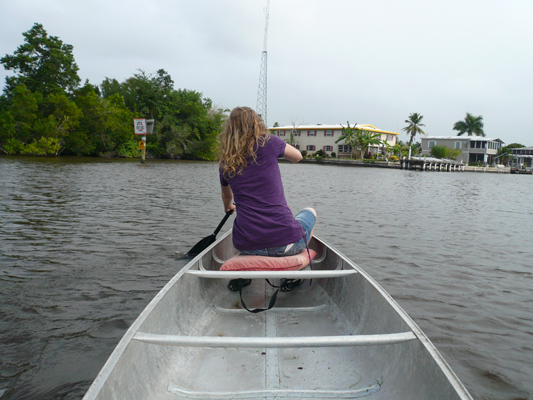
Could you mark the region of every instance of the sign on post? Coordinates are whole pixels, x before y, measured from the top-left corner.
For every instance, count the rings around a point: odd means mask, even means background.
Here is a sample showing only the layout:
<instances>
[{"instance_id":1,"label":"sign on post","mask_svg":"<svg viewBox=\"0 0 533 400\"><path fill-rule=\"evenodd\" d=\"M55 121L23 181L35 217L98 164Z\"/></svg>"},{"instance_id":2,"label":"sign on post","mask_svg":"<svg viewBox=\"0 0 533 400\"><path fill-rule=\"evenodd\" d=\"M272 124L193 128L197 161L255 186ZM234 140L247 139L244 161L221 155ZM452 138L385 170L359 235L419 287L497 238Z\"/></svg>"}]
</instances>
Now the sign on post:
<instances>
[{"instance_id":1,"label":"sign on post","mask_svg":"<svg viewBox=\"0 0 533 400\"><path fill-rule=\"evenodd\" d=\"M147 133L147 123L146 119L142 118L138 119L134 119L134 134L139 135L146 135Z\"/></svg>"}]
</instances>

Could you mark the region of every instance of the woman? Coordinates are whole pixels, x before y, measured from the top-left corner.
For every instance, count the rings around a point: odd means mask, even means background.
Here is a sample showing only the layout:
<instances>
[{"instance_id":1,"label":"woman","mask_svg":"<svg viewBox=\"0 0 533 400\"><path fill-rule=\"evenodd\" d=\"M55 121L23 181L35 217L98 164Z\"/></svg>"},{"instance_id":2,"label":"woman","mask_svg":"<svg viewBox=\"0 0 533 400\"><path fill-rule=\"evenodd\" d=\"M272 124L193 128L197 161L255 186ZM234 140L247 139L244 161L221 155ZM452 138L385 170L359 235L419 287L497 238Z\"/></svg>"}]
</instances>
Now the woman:
<instances>
[{"instance_id":1,"label":"woman","mask_svg":"<svg viewBox=\"0 0 533 400\"><path fill-rule=\"evenodd\" d=\"M306 208L294 217L286 202L277 158L282 157L291 162L299 162L302 158L301 152L276 136L270 135L260 117L250 107L236 107L231 113L224 130L219 136L219 158L222 199L225 211L237 210L233 231L233 243L235 248L245 255L256 255L280 257L298 254L305 250L312 235L316 219L316 212L311 208ZM300 280L287 280L281 290L288 291L298 284ZM230 280L229 289L236 290L236 282ZM243 285L250 284L249 279Z\"/></svg>"}]
</instances>

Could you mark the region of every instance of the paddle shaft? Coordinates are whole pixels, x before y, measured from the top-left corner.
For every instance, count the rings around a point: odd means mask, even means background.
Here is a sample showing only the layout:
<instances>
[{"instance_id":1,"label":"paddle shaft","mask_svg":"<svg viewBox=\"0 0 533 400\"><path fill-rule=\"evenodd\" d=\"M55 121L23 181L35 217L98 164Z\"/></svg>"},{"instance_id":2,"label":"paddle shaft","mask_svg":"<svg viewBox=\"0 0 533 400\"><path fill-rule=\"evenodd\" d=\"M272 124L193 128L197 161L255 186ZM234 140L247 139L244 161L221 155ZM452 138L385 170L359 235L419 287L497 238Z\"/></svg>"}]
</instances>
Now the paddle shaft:
<instances>
[{"instance_id":1,"label":"paddle shaft","mask_svg":"<svg viewBox=\"0 0 533 400\"><path fill-rule=\"evenodd\" d=\"M233 212L233 210L229 210L231 211L226 212L226 214L220 223L215 230L213 234L215 236L217 235L229 217Z\"/></svg>"}]
</instances>

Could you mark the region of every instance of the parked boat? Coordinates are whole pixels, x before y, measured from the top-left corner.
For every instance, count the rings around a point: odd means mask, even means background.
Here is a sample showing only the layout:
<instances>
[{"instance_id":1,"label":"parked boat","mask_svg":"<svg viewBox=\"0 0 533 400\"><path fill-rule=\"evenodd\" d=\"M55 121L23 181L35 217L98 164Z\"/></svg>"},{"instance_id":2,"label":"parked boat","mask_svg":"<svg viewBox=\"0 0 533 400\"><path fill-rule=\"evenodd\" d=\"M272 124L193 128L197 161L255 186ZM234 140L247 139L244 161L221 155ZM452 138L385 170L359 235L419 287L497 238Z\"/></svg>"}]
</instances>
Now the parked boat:
<instances>
[{"instance_id":1,"label":"parked boat","mask_svg":"<svg viewBox=\"0 0 533 400\"><path fill-rule=\"evenodd\" d=\"M84 399L263 399L267 398L330 399L368 398L401 400L426 399L437 400L472 399L468 392L424 333L390 296L362 269L319 238L314 237L309 246L318 253L311 271L267 272L252 271L236 272L219 271L221 264L235 253L230 230L178 272L149 304L125 334L91 386ZM248 307L265 307L275 289L266 283L265 278L273 282L280 278L307 279L304 283L290 292L278 292L276 306L268 312L252 314L242 308L238 292L230 292L226 286L229 280L237 277L252 278L254 283L242 289Z\"/></svg>"}]
</instances>

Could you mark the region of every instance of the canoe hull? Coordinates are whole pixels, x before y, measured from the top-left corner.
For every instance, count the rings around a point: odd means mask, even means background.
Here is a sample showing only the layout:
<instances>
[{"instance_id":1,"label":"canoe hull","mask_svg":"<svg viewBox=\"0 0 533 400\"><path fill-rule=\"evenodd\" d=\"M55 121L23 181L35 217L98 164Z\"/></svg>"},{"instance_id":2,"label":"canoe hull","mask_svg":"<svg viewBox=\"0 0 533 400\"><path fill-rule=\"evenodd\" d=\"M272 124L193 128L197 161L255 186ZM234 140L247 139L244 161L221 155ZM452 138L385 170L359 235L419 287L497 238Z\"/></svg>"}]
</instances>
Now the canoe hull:
<instances>
[{"instance_id":1,"label":"canoe hull","mask_svg":"<svg viewBox=\"0 0 533 400\"><path fill-rule=\"evenodd\" d=\"M121 399L128 398L165 399L188 398L351 398L368 397L374 399L471 399L470 395L426 336L389 295L364 271L333 248L318 238L313 239L310 246L320 254L312 272L326 276L330 270L333 277L314 278L288 293L279 293L275 309L263 313L251 314L242 309L238 293L227 291L227 280L212 276L220 267L220 263L235 254L230 231L189 263L167 284L141 314L124 336L87 393L84 399ZM265 307L274 290L262 279L256 279L242 293L249 307ZM351 271L348 275L338 276L340 271Z\"/></svg>"}]
</instances>

